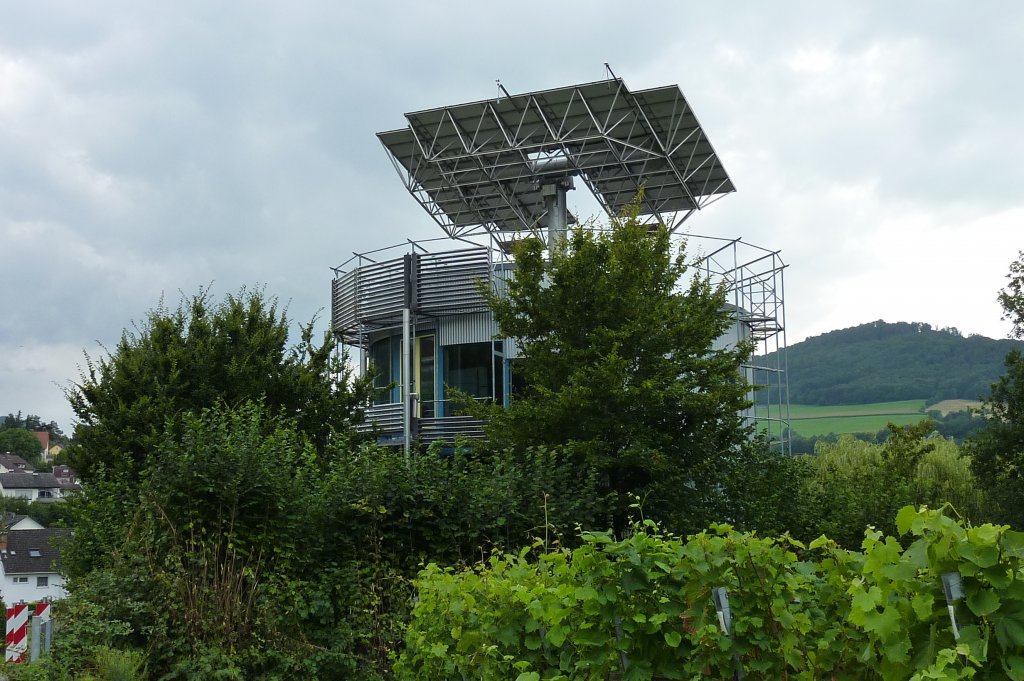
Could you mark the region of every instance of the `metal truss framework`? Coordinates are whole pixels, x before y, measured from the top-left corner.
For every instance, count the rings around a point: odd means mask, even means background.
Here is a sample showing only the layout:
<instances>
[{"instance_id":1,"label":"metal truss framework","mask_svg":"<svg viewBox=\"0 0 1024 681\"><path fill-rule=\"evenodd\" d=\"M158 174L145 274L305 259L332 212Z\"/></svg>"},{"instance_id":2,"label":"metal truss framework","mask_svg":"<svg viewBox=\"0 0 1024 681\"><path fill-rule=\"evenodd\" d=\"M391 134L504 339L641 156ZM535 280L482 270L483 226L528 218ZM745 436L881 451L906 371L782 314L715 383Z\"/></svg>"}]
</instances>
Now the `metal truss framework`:
<instances>
[{"instance_id":1,"label":"metal truss framework","mask_svg":"<svg viewBox=\"0 0 1024 681\"><path fill-rule=\"evenodd\" d=\"M378 134L406 188L451 238L487 234L499 245L515 237L515 232L539 230L546 223L542 186L568 178L580 178L609 215L619 215L638 197L640 215L645 221L677 228L689 215L736 189L677 85L631 92L620 78L410 113L407 128Z\"/></svg>"},{"instance_id":2,"label":"metal truss framework","mask_svg":"<svg viewBox=\"0 0 1024 681\"><path fill-rule=\"evenodd\" d=\"M754 405L744 414L749 424L767 436L773 447L790 454L790 420L786 357L784 286L784 271L786 266L779 253L736 239L730 239L692 234L678 234L673 237L677 245L686 244L687 252L693 254L691 271L725 287L729 306L735 322L722 342L728 344L754 341L755 355L742 368L748 381L759 388L748 395ZM456 245L461 249L476 247L487 253L490 269L509 267L509 256L501 249L487 247L485 238L470 239L439 238L405 243L353 255L349 260L334 269L336 284L363 268L383 265L407 252L426 255ZM344 343L364 354L367 334L372 328L358 319L339 325L341 315L335 308L332 322L335 332ZM337 304L341 299L336 285L332 303ZM359 365L365 368L365 355Z\"/></svg>"},{"instance_id":3,"label":"metal truss framework","mask_svg":"<svg viewBox=\"0 0 1024 681\"><path fill-rule=\"evenodd\" d=\"M743 368L748 381L757 388L748 395L753 404L747 415L748 422L767 436L772 445L791 454L789 402L786 351L784 291L784 271L786 267L779 253L736 239L728 239L691 234L685 237L691 245L697 244L706 248L707 252L698 258L697 267L702 275L725 287L736 322L733 327L734 342L751 341L755 344L754 356Z\"/></svg>"}]
</instances>

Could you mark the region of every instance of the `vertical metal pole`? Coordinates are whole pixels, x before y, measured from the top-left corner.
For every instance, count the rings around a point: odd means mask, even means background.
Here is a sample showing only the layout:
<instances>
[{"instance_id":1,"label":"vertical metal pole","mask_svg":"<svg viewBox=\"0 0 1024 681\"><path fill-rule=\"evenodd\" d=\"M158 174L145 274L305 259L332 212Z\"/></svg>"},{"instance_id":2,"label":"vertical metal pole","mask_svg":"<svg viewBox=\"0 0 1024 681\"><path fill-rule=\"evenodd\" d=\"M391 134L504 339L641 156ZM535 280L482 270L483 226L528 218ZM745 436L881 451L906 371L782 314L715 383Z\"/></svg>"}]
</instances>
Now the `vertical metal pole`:
<instances>
[{"instance_id":1,"label":"vertical metal pole","mask_svg":"<svg viewBox=\"0 0 1024 681\"><path fill-rule=\"evenodd\" d=\"M555 229L557 241L557 247L560 252L564 249L567 237L567 203L566 188L564 184L560 182L557 186L555 197L554 215L557 222Z\"/></svg>"},{"instance_id":2,"label":"vertical metal pole","mask_svg":"<svg viewBox=\"0 0 1024 681\"><path fill-rule=\"evenodd\" d=\"M550 254L561 252L564 248L567 237L567 212L566 193L572 182L563 179L556 182L552 182L541 187L541 192L544 197L547 223L548 249Z\"/></svg>"},{"instance_id":3,"label":"vertical metal pole","mask_svg":"<svg viewBox=\"0 0 1024 681\"><path fill-rule=\"evenodd\" d=\"M37 616L32 616L30 622L31 620L30 663L38 659L40 654L40 618Z\"/></svg>"},{"instance_id":4,"label":"vertical metal pole","mask_svg":"<svg viewBox=\"0 0 1024 681\"><path fill-rule=\"evenodd\" d=\"M52 646L53 625L53 620L51 619L44 623L45 636L44 641L44 649L48 654Z\"/></svg>"},{"instance_id":5,"label":"vertical metal pole","mask_svg":"<svg viewBox=\"0 0 1024 681\"><path fill-rule=\"evenodd\" d=\"M411 419L412 415L411 380L411 316L409 308L403 308L402 337L402 383L403 417L404 449L406 456L410 455L411 447Z\"/></svg>"}]
</instances>

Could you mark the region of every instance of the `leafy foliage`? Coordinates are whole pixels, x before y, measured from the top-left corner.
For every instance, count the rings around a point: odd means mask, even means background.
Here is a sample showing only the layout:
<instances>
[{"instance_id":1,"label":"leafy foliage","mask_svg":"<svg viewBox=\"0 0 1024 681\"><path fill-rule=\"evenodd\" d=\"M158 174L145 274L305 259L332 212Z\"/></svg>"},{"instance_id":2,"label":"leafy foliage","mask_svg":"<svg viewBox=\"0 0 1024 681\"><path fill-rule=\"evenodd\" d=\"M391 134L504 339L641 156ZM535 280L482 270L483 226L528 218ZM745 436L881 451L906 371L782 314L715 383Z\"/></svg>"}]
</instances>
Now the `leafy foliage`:
<instances>
[{"instance_id":1,"label":"leafy foliage","mask_svg":"<svg viewBox=\"0 0 1024 681\"><path fill-rule=\"evenodd\" d=\"M42 446L40 440L31 432L22 428L2 428L0 432L0 451L17 455L34 467L42 467Z\"/></svg>"},{"instance_id":2,"label":"leafy foliage","mask_svg":"<svg viewBox=\"0 0 1024 681\"><path fill-rule=\"evenodd\" d=\"M368 394L369 382L353 379L345 358L336 356L335 341L328 335L320 345L313 341L312 322L303 328L300 343L288 348L289 321L275 299L244 289L219 303L212 302L208 289L180 302L175 311L159 305L135 331L125 331L113 352L97 361L87 356L80 382L69 389L67 394L78 420L70 458L77 472L85 481L97 476L99 467L130 480L141 477L164 430L177 428L183 413L194 413L219 403L238 405L250 400L261 400L270 411L294 418L299 430L321 450L332 436L345 434L351 423L359 418L359 408Z\"/></svg>"},{"instance_id":3,"label":"leafy foliage","mask_svg":"<svg viewBox=\"0 0 1024 681\"><path fill-rule=\"evenodd\" d=\"M30 414L23 416L21 410L15 414L11 412L0 418L0 431L10 428L20 428L31 431L45 431L49 433L51 445L58 444L62 446L68 445L68 439L59 426L56 421L45 422L38 415Z\"/></svg>"},{"instance_id":4,"label":"leafy foliage","mask_svg":"<svg viewBox=\"0 0 1024 681\"><path fill-rule=\"evenodd\" d=\"M515 242L515 274L503 295L490 294L490 304L503 335L516 338L522 358L513 369L525 379L525 391L514 398L509 409L494 408L489 415L488 435L498 449L566 445L599 473L618 529L622 528L627 493L663 493L687 487L695 466L737 447L746 437L739 413L746 405L746 387L738 369L750 353L750 347L715 349L714 344L730 324L723 291L696 275L682 292L676 289L688 270L683 251L675 254L666 229L651 229L628 216L613 221L608 232L585 227L574 230L565 250L546 254L542 241L531 239ZM682 517L687 516L687 496L675 493L670 501Z\"/></svg>"},{"instance_id":5,"label":"leafy foliage","mask_svg":"<svg viewBox=\"0 0 1024 681\"><path fill-rule=\"evenodd\" d=\"M1011 321L1013 325L1012 335L1017 338L1024 338L1024 251L1020 251L1017 261L1010 263L1008 277L1009 281L1008 286L999 293L998 300L1004 311L1002 319Z\"/></svg>"},{"instance_id":6,"label":"leafy foliage","mask_svg":"<svg viewBox=\"0 0 1024 681\"><path fill-rule=\"evenodd\" d=\"M748 679L1024 679L1024 535L996 525L964 526L940 512L904 507L896 520L908 546L873 529L865 534L863 554L844 550L822 537L806 547L788 538L765 539L720 525L684 540L662 534L650 520L635 525L632 536L617 542L605 533L585 533L576 550L497 555L463 572L429 565L417 580L420 595L396 670L399 679L473 678L564 679L653 679L728 678L741 666ZM953 632L943 593L942 574L956 571L962 578L964 599L954 603L959 639ZM727 588L732 626L725 632L713 602L712 589Z\"/></svg>"},{"instance_id":7,"label":"leafy foliage","mask_svg":"<svg viewBox=\"0 0 1024 681\"><path fill-rule=\"evenodd\" d=\"M557 451L537 447L487 462L461 452L445 457L435 450L411 456L375 447L356 448L341 439L320 456L290 421L254 403L234 408L220 406L196 416L187 415L159 441L136 497L126 497L122 479L101 474L88 484L88 494L70 502L76 510L77 530L64 558L69 580L71 612L89 612L93 619L69 617L61 639L83 644L60 653L72 668L84 668L93 630L111 632L109 643L146 650L149 669L158 677L172 679L243 678L380 678L399 644L411 593L408 580L425 560L455 563L477 559L495 547L515 546L546 530L555 541L558 527L571 529L575 517L594 512L594 479Z\"/></svg>"},{"instance_id":8,"label":"leafy foliage","mask_svg":"<svg viewBox=\"0 0 1024 681\"><path fill-rule=\"evenodd\" d=\"M967 445L974 462L974 472L990 496L996 517L1017 527L1024 527L1024 457L1024 354L1012 350L1005 359L1006 373L993 385L990 397L986 402L986 408L991 413L987 426L972 437Z\"/></svg>"},{"instance_id":9,"label":"leafy foliage","mask_svg":"<svg viewBox=\"0 0 1024 681\"><path fill-rule=\"evenodd\" d=\"M889 435L883 444L874 444L844 434L834 444L819 443L816 455L803 457L807 470L800 493L793 497L793 503L799 506L798 517L788 528L798 537L809 540L823 534L852 549L860 544L865 526L874 526L889 534L895 533L894 519L898 510L905 505L928 505L934 508L950 502L970 518L979 519L983 514L983 496L972 472L970 459L962 454L954 442L929 435L932 427L927 420L915 426L890 426Z\"/></svg>"},{"instance_id":10,"label":"leafy foliage","mask_svg":"<svg viewBox=\"0 0 1024 681\"><path fill-rule=\"evenodd\" d=\"M992 512L996 517L1017 527L1024 527L1024 440L1024 353L1014 349L1005 356L1005 373L991 387L991 393L984 405L990 417L986 426L969 440L968 447L973 457L975 473L987 491L992 504ZM1013 332L1018 338L1024 336L1024 289L1024 251L1021 257L1010 266L1010 285L999 294L999 300L1004 310L1004 319L1009 319L1014 323Z\"/></svg>"}]
</instances>

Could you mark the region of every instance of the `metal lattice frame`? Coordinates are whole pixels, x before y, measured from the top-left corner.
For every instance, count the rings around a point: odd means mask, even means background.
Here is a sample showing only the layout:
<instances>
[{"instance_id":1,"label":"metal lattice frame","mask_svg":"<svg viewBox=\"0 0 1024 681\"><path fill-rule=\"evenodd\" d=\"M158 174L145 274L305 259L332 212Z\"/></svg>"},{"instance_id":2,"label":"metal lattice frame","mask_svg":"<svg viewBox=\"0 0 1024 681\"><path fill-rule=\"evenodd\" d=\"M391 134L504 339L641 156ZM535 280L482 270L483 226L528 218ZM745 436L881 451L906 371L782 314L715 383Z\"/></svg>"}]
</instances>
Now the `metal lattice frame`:
<instances>
[{"instance_id":1,"label":"metal lattice frame","mask_svg":"<svg viewBox=\"0 0 1024 681\"><path fill-rule=\"evenodd\" d=\"M726 338L719 339L726 345L752 340L755 344L755 354L743 368L746 378L761 389L748 395L754 404L745 414L748 423L767 436L772 445L790 453L790 421L786 357L784 286L784 271L787 266L781 259L780 253L736 239L687 234L674 237L678 243L684 241L694 263L691 271L725 287L729 306L735 322ZM371 276L402 252L436 253L435 248L454 245L448 237L401 244L355 255L335 270L334 304L348 300L336 284L357 276L368 267ZM344 343L359 350L362 360L359 365L365 368L365 351L368 333L376 326L359 319L341 319L336 308L333 314L334 331ZM499 249L489 249L481 243L455 241L460 247L473 246L489 251L489 268L492 272L510 262L506 253ZM501 282L492 277L495 286Z\"/></svg>"},{"instance_id":2,"label":"metal lattice frame","mask_svg":"<svg viewBox=\"0 0 1024 681\"><path fill-rule=\"evenodd\" d=\"M619 215L642 190L639 208L642 218L674 229L695 212L736 189L677 85L631 92L620 78L428 110L407 114L408 128L378 134L406 188L450 237L489 234L498 244L513 238L515 232L539 229L546 214L540 186L560 178L580 178L609 215Z\"/></svg>"},{"instance_id":3,"label":"metal lattice frame","mask_svg":"<svg viewBox=\"0 0 1024 681\"><path fill-rule=\"evenodd\" d=\"M790 454L790 419L786 351L784 289L784 271L787 266L782 260L779 251L773 251L736 239L725 239L691 234L686 237L690 245L706 246L708 253L699 256L698 269L702 275L726 287L729 303L734 315L734 343L750 340L755 343L755 354L743 368L748 381L760 388L748 396L753 405L746 415L748 422L767 436L772 445Z\"/></svg>"}]
</instances>

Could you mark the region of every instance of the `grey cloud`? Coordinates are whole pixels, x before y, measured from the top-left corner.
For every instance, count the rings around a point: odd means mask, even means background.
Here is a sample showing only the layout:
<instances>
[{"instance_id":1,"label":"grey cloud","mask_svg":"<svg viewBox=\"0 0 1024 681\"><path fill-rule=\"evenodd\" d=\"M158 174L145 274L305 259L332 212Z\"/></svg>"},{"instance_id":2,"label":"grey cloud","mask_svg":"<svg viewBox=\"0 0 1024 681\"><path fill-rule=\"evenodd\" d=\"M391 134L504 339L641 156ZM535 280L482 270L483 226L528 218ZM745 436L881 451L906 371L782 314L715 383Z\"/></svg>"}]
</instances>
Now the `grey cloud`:
<instances>
[{"instance_id":1,"label":"grey cloud","mask_svg":"<svg viewBox=\"0 0 1024 681\"><path fill-rule=\"evenodd\" d=\"M781 249L788 263L791 340L837 318L824 292L842 291L857 273L881 267L874 244L886 216L934 215L943 226L955 215L965 224L1020 206L1020 93L1008 81L1008 66L1021 62L1024 10L1007 1L986 12L955 2L786 3L718 5L667 3L636 11L606 0L585 4L528 2L502 8L462 1L441 4L257 2L235 7L190 1L149 7L130 2L36 2L7 7L0 34L0 286L17 301L0 321L0 347L55 343L63 347L110 343L164 294L171 300L211 282L219 293L262 282L302 321L328 305L330 270L353 252L441 233L401 186L374 133L402 126L404 112L494 96L496 77L513 93L602 78L606 60L633 88L680 83L741 190L692 219L691 229ZM0 376L6 393L32 394L30 369L11 366ZM835 60L825 71L791 68L798 55L812 62L816 51ZM854 323L876 318L867 302L840 320ZM584 196L572 198L579 211L597 210ZM971 331L980 318L965 311L961 327ZM984 231L1005 252L1008 239Z\"/></svg>"}]
</instances>

